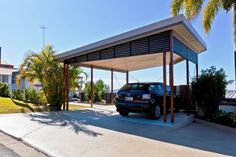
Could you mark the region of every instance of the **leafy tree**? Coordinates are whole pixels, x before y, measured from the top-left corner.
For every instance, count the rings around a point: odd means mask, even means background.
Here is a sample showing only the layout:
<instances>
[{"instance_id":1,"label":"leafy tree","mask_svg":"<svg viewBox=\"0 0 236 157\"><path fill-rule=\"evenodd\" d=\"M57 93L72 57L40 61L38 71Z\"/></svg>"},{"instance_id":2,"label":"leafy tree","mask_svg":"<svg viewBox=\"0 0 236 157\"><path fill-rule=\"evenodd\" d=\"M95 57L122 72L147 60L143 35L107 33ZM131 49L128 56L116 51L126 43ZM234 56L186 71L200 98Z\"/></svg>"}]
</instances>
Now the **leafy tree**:
<instances>
[{"instance_id":1,"label":"leafy tree","mask_svg":"<svg viewBox=\"0 0 236 157\"><path fill-rule=\"evenodd\" d=\"M211 27L215 17L220 9L222 9L226 11L228 14L228 11L232 10L232 18L234 42L234 52L235 60L234 58L235 66L235 80L236 78L236 0L208 0L203 10L202 22L202 26L206 33L208 33L211 29ZM186 17L190 20L199 15L202 9L204 4L204 0L172 0L171 7L171 12L173 16L179 15L178 14L182 11L183 11Z\"/></svg>"},{"instance_id":2,"label":"leafy tree","mask_svg":"<svg viewBox=\"0 0 236 157\"><path fill-rule=\"evenodd\" d=\"M54 55L56 52L51 45L48 45L44 47L40 53L33 53L27 54L23 62L20 67L20 75L22 78L26 78L30 81L32 82L36 80L40 82L42 86L42 90L45 96L47 101L51 106L55 106L57 110L60 110L63 102L64 87L63 68L63 64L60 63L56 61ZM75 82L75 81L79 74L80 73L77 72L82 70L78 70L78 68L74 66L70 66L69 71L70 78L69 82Z\"/></svg>"},{"instance_id":3,"label":"leafy tree","mask_svg":"<svg viewBox=\"0 0 236 157\"><path fill-rule=\"evenodd\" d=\"M103 80L99 79L101 80L96 81L96 83L94 83L94 100L98 102L100 102L105 99L105 93L109 87L105 84ZM87 100L91 100L91 83L89 80L86 84L86 85L84 89L85 99Z\"/></svg>"},{"instance_id":4,"label":"leafy tree","mask_svg":"<svg viewBox=\"0 0 236 157\"><path fill-rule=\"evenodd\" d=\"M5 83L1 83L0 81L0 96L5 97L9 97L9 86Z\"/></svg>"},{"instance_id":5,"label":"leafy tree","mask_svg":"<svg viewBox=\"0 0 236 157\"><path fill-rule=\"evenodd\" d=\"M70 81L70 85L69 85L73 94L77 93L76 92L76 89L81 89L82 87L81 88L81 83L77 81L79 81L78 75L79 76L81 76L83 74L85 76L85 80L87 80L87 73L85 73L82 69L78 68L73 69L75 70L70 70L69 76L74 78L76 78ZM82 85L87 83L83 80L80 81L82 81Z\"/></svg>"},{"instance_id":6,"label":"leafy tree","mask_svg":"<svg viewBox=\"0 0 236 157\"><path fill-rule=\"evenodd\" d=\"M226 81L227 76L222 68L218 70L213 66L208 69L204 70L201 71L201 74L198 79L194 78L192 82L192 91L194 98L194 99L198 104L200 106L205 110L205 116L209 116L214 112L218 110L218 103L222 100L224 99L226 91L226 87L229 83L233 83L230 81Z\"/></svg>"}]
</instances>

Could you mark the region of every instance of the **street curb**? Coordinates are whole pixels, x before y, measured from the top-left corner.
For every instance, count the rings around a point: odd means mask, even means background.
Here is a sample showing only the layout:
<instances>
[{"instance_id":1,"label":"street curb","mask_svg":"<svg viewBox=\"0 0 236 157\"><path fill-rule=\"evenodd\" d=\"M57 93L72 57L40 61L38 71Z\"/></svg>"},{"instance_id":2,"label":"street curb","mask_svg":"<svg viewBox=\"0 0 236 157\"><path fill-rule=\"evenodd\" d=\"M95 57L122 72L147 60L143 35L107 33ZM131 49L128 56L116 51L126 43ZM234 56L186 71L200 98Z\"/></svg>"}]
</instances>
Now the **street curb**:
<instances>
[{"instance_id":1,"label":"street curb","mask_svg":"<svg viewBox=\"0 0 236 157\"><path fill-rule=\"evenodd\" d=\"M235 134L236 134L236 129L226 126L223 125L210 122L196 118L195 117L195 122L199 123L212 127L219 129L223 131L229 132Z\"/></svg>"},{"instance_id":2,"label":"street curb","mask_svg":"<svg viewBox=\"0 0 236 157\"><path fill-rule=\"evenodd\" d=\"M33 148L34 150L39 152L48 157L53 157L49 155L49 154L42 150L38 148L33 146L27 142L25 141L21 138L16 137L8 133L3 131L0 129L0 133L1 132L6 135L24 144L29 147Z\"/></svg>"}]
</instances>

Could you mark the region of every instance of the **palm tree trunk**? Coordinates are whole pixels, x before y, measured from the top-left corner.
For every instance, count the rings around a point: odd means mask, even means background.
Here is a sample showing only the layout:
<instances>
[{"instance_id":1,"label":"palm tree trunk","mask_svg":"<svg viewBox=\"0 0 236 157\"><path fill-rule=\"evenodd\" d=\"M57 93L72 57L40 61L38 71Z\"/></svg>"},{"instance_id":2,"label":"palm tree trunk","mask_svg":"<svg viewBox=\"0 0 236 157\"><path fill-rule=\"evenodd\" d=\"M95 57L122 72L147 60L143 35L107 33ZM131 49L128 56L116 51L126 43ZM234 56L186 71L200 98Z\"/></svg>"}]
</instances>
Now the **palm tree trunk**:
<instances>
[{"instance_id":1,"label":"palm tree trunk","mask_svg":"<svg viewBox=\"0 0 236 157\"><path fill-rule=\"evenodd\" d=\"M234 42L234 57L235 71L235 90L236 88L236 3L233 4L232 12L232 16L233 28L232 26L233 30Z\"/></svg>"}]
</instances>

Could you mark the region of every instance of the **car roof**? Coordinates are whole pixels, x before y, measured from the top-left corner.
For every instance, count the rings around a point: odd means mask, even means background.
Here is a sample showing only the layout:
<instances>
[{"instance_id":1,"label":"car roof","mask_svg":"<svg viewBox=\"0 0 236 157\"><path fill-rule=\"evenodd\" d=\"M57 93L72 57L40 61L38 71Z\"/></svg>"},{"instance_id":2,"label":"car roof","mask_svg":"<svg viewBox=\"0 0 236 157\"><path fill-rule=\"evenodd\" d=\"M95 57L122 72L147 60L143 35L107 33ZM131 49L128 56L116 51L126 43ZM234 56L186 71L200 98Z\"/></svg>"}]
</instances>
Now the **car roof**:
<instances>
[{"instance_id":1,"label":"car roof","mask_svg":"<svg viewBox=\"0 0 236 157\"><path fill-rule=\"evenodd\" d=\"M128 85L135 85L144 84L148 85L153 84L164 84L161 82L136 82L134 83L128 83Z\"/></svg>"}]
</instances>

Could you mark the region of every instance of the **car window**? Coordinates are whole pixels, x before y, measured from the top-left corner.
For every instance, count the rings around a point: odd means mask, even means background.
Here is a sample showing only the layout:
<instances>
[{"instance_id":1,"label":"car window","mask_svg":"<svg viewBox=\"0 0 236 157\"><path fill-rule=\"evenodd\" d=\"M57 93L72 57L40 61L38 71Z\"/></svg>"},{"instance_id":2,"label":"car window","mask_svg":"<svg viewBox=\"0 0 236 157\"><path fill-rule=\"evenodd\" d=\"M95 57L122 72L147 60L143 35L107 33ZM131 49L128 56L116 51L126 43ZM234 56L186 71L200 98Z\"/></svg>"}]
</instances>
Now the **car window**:
<instances>
[{"instance_id":1,"label":"car window","mask_svg":"<svg viewBox=\"0 0 236 157\"><path fill-rule=\"evenodd\" d=\"M150 85L149 87L149 91L155 91L156 90L155 85Z\"/></svg>"},{"instance_id":2,"label":"car window","mask_svg":"<svg viewBox=\"0 0 236 157\"><path fill-rule=\"evenodd\" d=\"M156 86L156 90L158 91L162 91L163 89L161 85L160 84Z\"/></svg>"},{"instance_id":3,"label":"car window","mask_svg":"<svg viewBox=\"0 0 236 157\"><path fill-rule=\"evenodd\" d=\"M148 84L140 84L138 88L140 90L146 90L144 91L148 90L149 86Z\"/></svg>"},{"instance_id":4,"label":"car window","mask_svg":"<svg viewBox=\"0 0 236 157\"><path fill-rule=\"evenodd\" d=\"M166 91L168 92L172 91L171 90L170 86L166 86Z\"/></svg>"},{"instance_id":5,"label":"car window","mask_svg":"<svg viewBox=\"0 0 236 157\"><path fill-rule=\"evenodd\" d=\"M125 85L119 90L128 90L129 89L129 85Z\"/></svg>"},{"instance_id":6,"label":"car window","mask_svg":"<svg viewBox=\"0 0 236 157\"><path fill-rule=\"evenodd\" d=\"M138 90L138 85L134 84L130 86L130 90Z\"/></svg>"}]
</instances>

